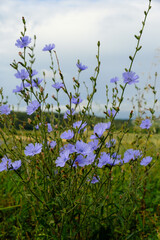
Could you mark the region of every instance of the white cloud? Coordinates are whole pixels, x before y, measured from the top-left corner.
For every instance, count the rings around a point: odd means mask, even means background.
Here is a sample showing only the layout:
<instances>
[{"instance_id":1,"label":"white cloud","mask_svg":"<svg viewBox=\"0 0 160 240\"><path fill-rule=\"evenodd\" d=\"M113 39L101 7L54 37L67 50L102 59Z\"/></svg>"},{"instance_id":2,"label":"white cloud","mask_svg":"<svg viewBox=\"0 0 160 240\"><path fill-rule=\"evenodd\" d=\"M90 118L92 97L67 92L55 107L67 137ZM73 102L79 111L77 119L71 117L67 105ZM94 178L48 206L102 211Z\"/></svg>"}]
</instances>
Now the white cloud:
<instances>
[{"instance_id":1,"label":"white cloud","mask_svg":"<svg viewBox=\"0 0 160 240\"><path fill-rule=\"evenodd\" d=\"M8 66L14 58L18 59L18 49L14 46L15 42L19 37L19 32L24 29L20 17L25 16L27 23L27 35L32 36L35 34L37 35L37 47L35 51L37 55L36 66L38 71L42 74L43 70L46 68L47 78L52 77L49 68L50 63L48 54L41 51L45 44L54 42L56 45L56 49L65 78L69 87L72 83L72 77L78 73L75 65L78 58L85 64L89 66L88 71L83 73L81 82L85 80L89 86L89 78L96 64L95 56L97 49L96 43L99 39L101 42L101 50L100 54L101 62L101 72L99 78L97 87L99 93L96 94L95 99L99 104L104 104L105 84L112 77L119 75L124 71L124 67L128 67L129 63L128 56L133 54L136 45L136 41L133 34L137 34L141 27L141 22L144 16L143 11L147 9L148 1L144 0L118 0L100 0L96 1L86 0L81 1L75 0L49 1L29 0L25 1L19 0L6 0L1 2L0 9L1 13L0 20L0 56L1 54L0 62L1 66L0 73L0 81L6 92L10 94L12 90L18 84L18 80L13 77L14 71ZM154 50L160 46L159 21L158 23L160 6L159 2L153 2L153 6L148 18L142 39L143 49L138 55L134 66L134 71L141 71L147 73L154 54ZM130 91L126 94L130 95Z\"/></svg>"}]
</instances>

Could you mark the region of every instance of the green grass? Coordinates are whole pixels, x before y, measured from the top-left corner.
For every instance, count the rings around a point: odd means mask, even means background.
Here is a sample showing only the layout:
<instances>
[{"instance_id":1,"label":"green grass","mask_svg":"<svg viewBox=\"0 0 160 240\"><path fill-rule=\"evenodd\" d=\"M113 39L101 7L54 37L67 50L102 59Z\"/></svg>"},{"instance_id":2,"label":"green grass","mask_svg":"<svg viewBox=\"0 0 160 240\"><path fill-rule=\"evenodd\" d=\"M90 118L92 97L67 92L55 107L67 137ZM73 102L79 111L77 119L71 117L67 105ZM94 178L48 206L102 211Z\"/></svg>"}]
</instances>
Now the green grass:
<instances>
[{"instance_id":1,"label":"green grass","mask_svg":"<svg viewBox=\"0 0 160 240\"><path fill-rule=\"evenodd\" d=\"M18 179L12 171L6 172L5 171L0 173L0 214L0 240L17 239L33 239L33 236L35 236L41 232L39 228L38 222L37 218L36 213L28 201L24 199L20 192L24 190L24 185L23 187ZM141 224L145 226L145 231L144 238L136 238L134 236L128 239L154 239L152 240L160 239L160 180L159 176L160 168L160 161L156 159L156 157L160 150L160 134L154 134L149 141L147 150L147 154L150 154L154 156L153 165L148 174L146 180L146 184L145 202L146 206L145 215ZM131 133L127 133L124 137L122 143L122 147L121 151L124 153L125 149L134 148L135 150L135 143L136 138L135 134ZM130 168L126 169L126 166L124 171L128 172L128 181L130 177ZM50 238L45 238L43 234L42 238L38 237L34 239L52 239ZM116 173L119 177L120 172L114 172L114 178L116 178ZM143 142L146 137L146 134L144 134L141 140ZM142 212L138 212L137 217L142 216ZM115 138L119 137L119 133L115 133ZM22 133L21 131L17 134L19 138ZM24 141L29 141L28 136ZM28 134L32 133L29 130L27 133ZM140 202L143 199L139 199ZM34 199L31 200L35 201Z\"/></svg>"}]
</instances>

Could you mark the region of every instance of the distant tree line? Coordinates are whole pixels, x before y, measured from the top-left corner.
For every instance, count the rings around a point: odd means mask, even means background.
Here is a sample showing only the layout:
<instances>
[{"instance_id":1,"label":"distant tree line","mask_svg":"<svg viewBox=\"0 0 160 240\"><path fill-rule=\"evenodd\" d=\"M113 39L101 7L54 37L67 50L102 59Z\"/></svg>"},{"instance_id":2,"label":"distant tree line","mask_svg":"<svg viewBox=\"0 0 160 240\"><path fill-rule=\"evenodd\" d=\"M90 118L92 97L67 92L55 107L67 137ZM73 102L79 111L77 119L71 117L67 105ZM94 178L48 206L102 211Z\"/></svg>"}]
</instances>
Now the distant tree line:
<instances>
[{"instance_id":1,"label":"distant tree line","mask_svg":"<svg viewBox=\"0 0 160 240\"><path fill-rule=\"evenodd\" d=\"M34 127L32 123L36 116L36 114L32 114L30 117L26 112L11 112L10 118L11 116L13 123L14 121L14 126L18 131L21 127L22 128L26 130L33 130L33 126ZM122 128L121 127L127 124L127 127L130 133L131 132L133 131L133 123L130 119L129 123L128 120L122 119L116 119L114 120L115 124L115 128L118 130ZM63 120L64 114L60 114L58 119L58 113L51 113L53 114L47 112L46 115L46 122L48 122L49 123L52 116L53 124L57 124L57 118L59 122L60 121L61 124L63 124ZM105 122L106 120L106 119L102 117L94 116L94 121L92 115L91 117L94 123L94 125L93 124L90 126L92 130L93 128L93 126L98 123L101 122ZM0 122L0 127L3 128L3 126Z\"/></svg>"}]
</instances>

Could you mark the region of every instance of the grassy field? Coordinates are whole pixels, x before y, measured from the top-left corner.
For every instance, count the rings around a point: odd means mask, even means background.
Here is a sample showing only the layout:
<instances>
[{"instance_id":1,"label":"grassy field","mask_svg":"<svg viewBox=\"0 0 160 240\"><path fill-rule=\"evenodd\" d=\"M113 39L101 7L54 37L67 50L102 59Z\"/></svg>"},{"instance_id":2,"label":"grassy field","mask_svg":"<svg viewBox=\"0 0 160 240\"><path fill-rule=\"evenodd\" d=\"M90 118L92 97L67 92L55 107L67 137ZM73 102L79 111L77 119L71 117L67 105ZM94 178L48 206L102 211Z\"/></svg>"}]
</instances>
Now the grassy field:
<instances>
[{"instance_id":1,"label":"grassy field","mask_svg":"<svg viewBox=\"0 0 160 240\"><path fill-rule=\"evenodd\" d=\"M34 209L30 208L30 206L26 200L24 202L23 197L20 193L24 188L18 180L17 176L13 178L13 172L11 171L7 172L5 171L0 173L1 174L0 181L0 220L1 218L0 227L0 239L4 240L13 239L33 239L32 235L28 233L33 231L36 220L36 213L33 213ZM160 239L160 180L159 176L160 168L160 164L156 157L160 151L160 134L155 134L151 136L151 137L147 145L147 153L153 156L153 165L150 170L147 179L147 184L145 197L145 201L146 207L144 220L146 225L146 232L149 232L141 239L154 239L152 240ZM122 146L120 152L123 153L127 149L131 148L136 149L137 139L137 135L133 133L127 133L124 137L122 141ZM27 131L28 136L24 135L22 131L18 131L16 138L22 139L22 141L26 143L32 141L31 132ZM141 139L139 140L142 145L145 144L147 134L143 134ZM118 141L118 137L121 137L121 133L117 131L113 137ZM48 239L47 238L40 238L34 238L37 239ZM14 139L10 138L11 143ZM89 135L93 132L90 130ZM116 179L116 171L114 176ZM139 239L137 238L129 238L132 239ZM128 175L129 178L129 172Z\"/></svg>"}]
</instances>

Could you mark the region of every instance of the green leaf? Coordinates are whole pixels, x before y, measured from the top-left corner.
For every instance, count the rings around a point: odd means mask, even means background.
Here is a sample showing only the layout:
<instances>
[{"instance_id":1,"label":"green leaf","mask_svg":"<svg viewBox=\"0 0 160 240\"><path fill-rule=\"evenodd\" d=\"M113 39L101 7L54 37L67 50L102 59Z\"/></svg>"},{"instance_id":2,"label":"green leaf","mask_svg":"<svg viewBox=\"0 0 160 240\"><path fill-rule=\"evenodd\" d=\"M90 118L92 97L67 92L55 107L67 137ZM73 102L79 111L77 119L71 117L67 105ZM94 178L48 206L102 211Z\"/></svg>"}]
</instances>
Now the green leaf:
<instances>
[{"instance_id":1,"label":"green leaf","mask_svg":"<svg viewBox=\"0 0 160 240\"><path fill-rule=\"evenodd\" d=\"M11 210L18 207L21 207L21 205L13 205L15 206L3 207L5 208L0 208L0 211L7 210Z\"/></svg>"},{"instance_id":2,"label":"green leaf","mask_svg":"<svg viewBox=\"0 0 160 240\"><path fill-rule=\"evenodd\" d=\"M138 49L137 47L137 51L139 51L142 47L141 45Z\"/></svg>"},{"instance_id":3,"label":"green leaf","mask_svg":"<svg viewBox=\"0 0 160 240\"><path fill-rule=\"evenodd\" d=\"M140 36L134 35L137 40L139 40Z\"/></svg>"}]
</instances>

